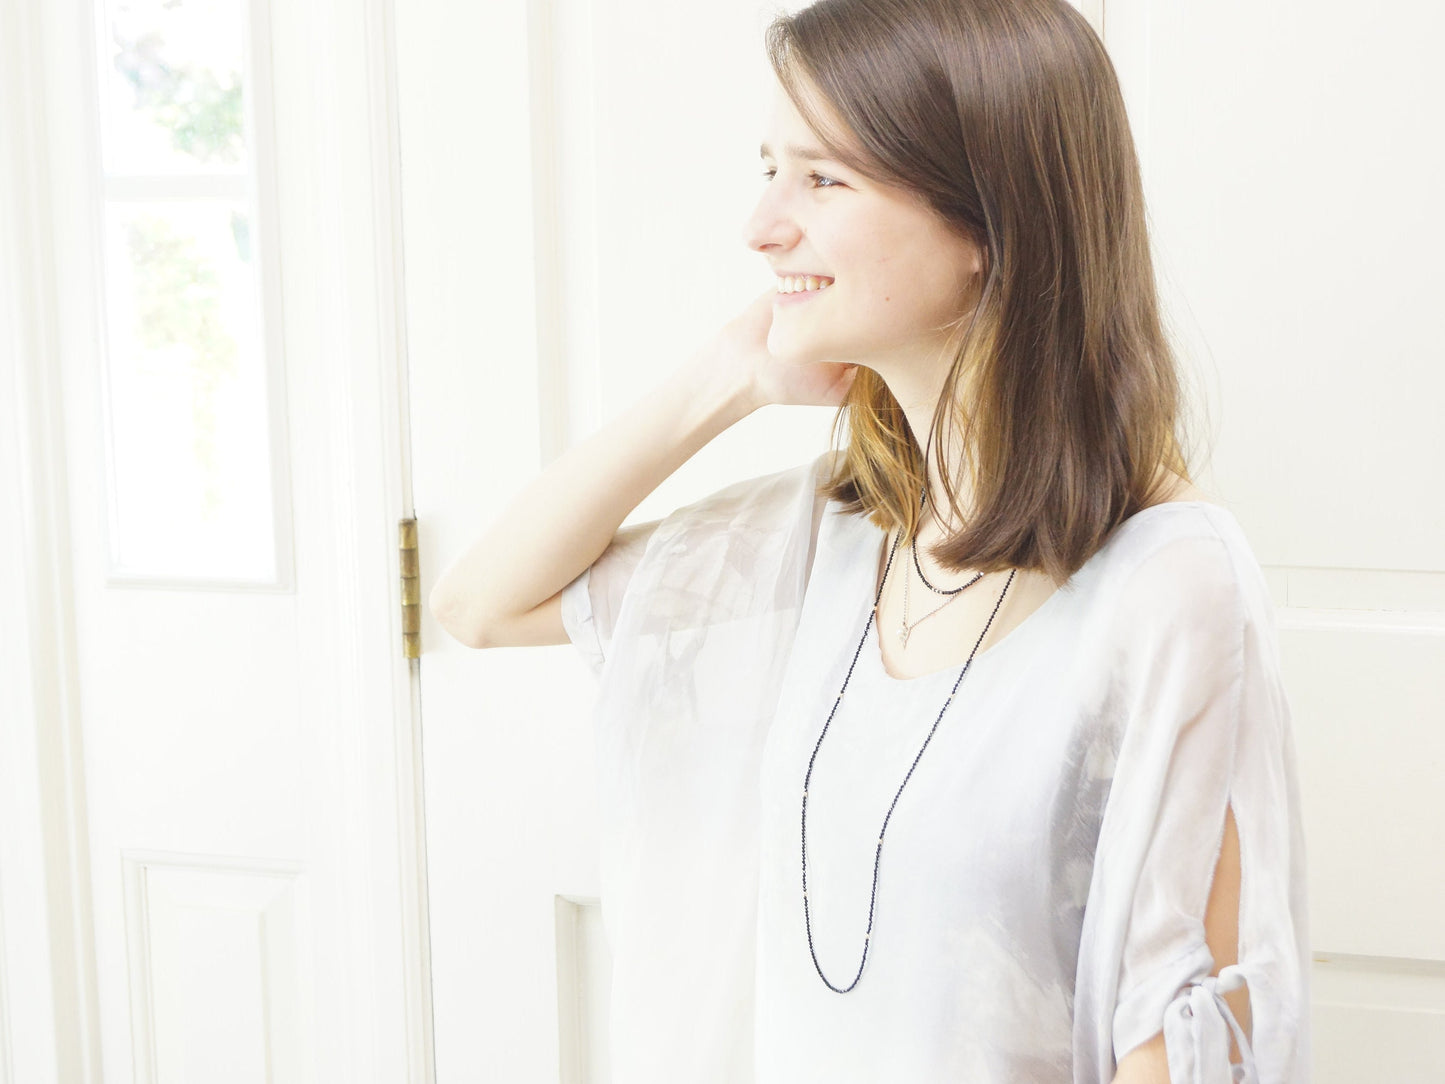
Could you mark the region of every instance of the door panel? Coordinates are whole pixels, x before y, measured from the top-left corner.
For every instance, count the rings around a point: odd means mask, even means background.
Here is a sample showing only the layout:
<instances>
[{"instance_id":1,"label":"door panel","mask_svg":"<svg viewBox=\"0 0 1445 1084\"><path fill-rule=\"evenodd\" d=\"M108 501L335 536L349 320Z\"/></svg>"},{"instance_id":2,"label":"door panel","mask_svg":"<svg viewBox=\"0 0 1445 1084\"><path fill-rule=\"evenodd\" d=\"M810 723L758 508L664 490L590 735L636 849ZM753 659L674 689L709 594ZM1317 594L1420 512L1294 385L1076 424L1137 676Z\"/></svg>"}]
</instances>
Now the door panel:
<instances>
[{"instance_id":1,"label":"door panel","mask_svg":"<svg viewBox=\"0 0 1445 1084\"><path fill-rule=\"evenodd\" d=\"M43 1042L53 1044L54 1069L21 1077L38 1081L425 1081L429 1068L412 672L401 650L397 520L406 514L393 226L388 7L377 1L268 6L265 0L116 0L111 4L4 5L0 60L7 76L1 156L6 312L24 310L24 323L0 340L7 386L27 388L14 416L20 455L4 457L18 540L0 555L46 574L18 595L25 676L6 663L4 684L39 690L5 726L5 755L24 750L34 779L39 880L7 885L0 937L18 930L49 945L50 985L5 971L0 1007L9 1021L46 1019L29 1001L48 995L51 1024L21 1033L0 1021L0 1064L34 1067ZM6 817L0 832L9 856L25 823ZM97 91L116 82L143 118ZM239 139L243 155L212 154Z\"/></svg>"}]
</instances>

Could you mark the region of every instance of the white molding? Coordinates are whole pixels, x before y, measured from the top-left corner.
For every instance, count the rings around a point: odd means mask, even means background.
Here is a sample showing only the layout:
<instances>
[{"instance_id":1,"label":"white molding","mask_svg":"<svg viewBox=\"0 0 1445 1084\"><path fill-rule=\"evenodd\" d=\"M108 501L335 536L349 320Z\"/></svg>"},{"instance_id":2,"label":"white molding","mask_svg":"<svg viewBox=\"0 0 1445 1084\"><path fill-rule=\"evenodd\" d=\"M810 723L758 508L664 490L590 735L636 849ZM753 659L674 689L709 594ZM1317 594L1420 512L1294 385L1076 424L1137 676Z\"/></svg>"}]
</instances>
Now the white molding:
<instances>
[{"instance_id":1,"label":"white molding","mask_svg":"<svg viewBox=\"0 0 1445 1084\"><path fill-rule=\"evenodd\" d=\"M1434 981L1433 995L1438 1004L1438 1012L1445 1013L1445 961L1435 959L1336 952L1326 949L1315 949L1312 953L1312 963L1330 965L1332 970L1362 974L1428 978ZM1419 1011L1421 1006L1417 1003L1401 1007L1409 1011Z\"/></svg>"},{"instance_id":2,"label":"white molding","mask_svg":"<svg viewBox=\"0 0 1445 1084\"><path fill-rule=\"evenodd\" d=\"M257 924L260 957L254 962L261 977L263 1003L254 1007L263 1024L265 1063L279 1080L303 1078L295 1007L299 997L299 933L303 869L298 862L213 855L183 854L126 849L122 851L122 873L125 895L125 929L130 991L131 1037L134 1084L155 1084L160 1080L156 996L155 927L159 916L154 905L152 882L158 875L172 900L189 909L248 913ZM219 1000L227 992L216 991Z\"/></svg>"},{"instance_id":3,"label":"white molding","mask_svg":"<svg viewBox=\"0 0 1445 1084\"><path fill-rule=\"evenodd\" d=\"M275 564L273 586L280 590L295 590L295 547L291 458L291 446L285 421L288 416L278 174L271 7L270 0L250 0L248 71L250 75L250 109L246 111L255 185L252 212L255 225L253 266L262 328L267 387L267 414L270 425L271 484Z\"/></svg>"},{"instance_id":4,"label":"white molding","mask_svg":"<svg viewBox=\"0 0 1445 1084\"><path fill-rule=\"evenodd\" d=\"M536 98L532 116L534 199L537 250L538 434L541 468L602 424L603 412L599 303L598 224L598 184L594 146L599 130L595 98L594 0L528 0L530 75ZM542 313L553 313L550 327Z\"/></svg>"},{"instance_id":5,"label":"white molding","mask_svg":"<svg viewBox=\"0 0 1445 1084\"><path fill-rule=\"evenodd\" d=\"M566 315L563 205L559 188L561 176L560 161L563 154L561 102L559 83L562 44L558 36L556 3L552 0L526 0L529 94L535 306L534 312L538 415L538 465L544 467L568 448L570 441L569 411L568 348Z\"/></svg>"},{"instance_id":6,"label":"white molding","mask_svg":"<svg viewBox=\"0 0 1445 1084\"><path fill-rule=\"evenodd\" d=\"M325 766L305 796L306 818L317 834L308 852L317 971L334 985L309 991L327 1073L339 1080L433 1082L418 667L402 657L397 520L410 514L400 187L392 16L388 0L320 0L313 4L273 8L294 60L303 47L309 84L288 88L306 95L304 128L317 125L305 175L282 168L288 208L308 207L309 219L284 221L286 250L307 260L305 283L282 258L289 300L308 309L303 323L319 332L288 371L293 430L304 425L312 434L306 455L292 458L298 575L298 641L306 655L301 712L308 721L306 763Z\"/></svg>"},{"instance_id":7,"label":"white molding","mask_svg":"<svg viewBox=\"0 0 1445 1084\"><path fill-rule=\"evenodd\" d=\"M555 894L554 903L559 1039L559 1084L610 1084L608 1028L612 962L598 897L581 895Z\"/></svg>"},{"instance_id":8,"label":"white molding","mask_svg":"<svg viewBox=\"0 0 1445 1084\"><path fill-rule=\"evenodd\" d=\"M0 490L11 529L0 543L0 572L12 607L0 645L0 676L7 722L0 730L0 982L0 1077L15 1084L57 1080L98 1084L101 1074L99 1017L87 840L76 636L73 615L62 391L55 361L58 327L56 267L53 256L49 128L47 121L46 20L44 9L21 0L0 0L0 331L0 441Z\"/></svg>"},{"instance_id":9,"label":"white molding","mask_svg":"<svg viewBox=\"0 0 1445 1084\"><path fill-rule=\"evenodd\" d=\"M392 690L390 748L395 789L394 809L401 953L399 978L404 1009L405 1079L415 1084L435 1084L435 1072L423 765L420 660L402 660L400 571L395 519L413 517L409 380L407 348L405 252L395 30L393 0L366 0L364 7L371 132L372 198L375 238L376 337L381 399L380 425L384 450L386 507L396 510L387 535L391 590L390 623Z\"/></svg>"},{"instance_id":10,"label":"white molding","mask_svg":"<svg viewBox=\"0 0 1445 1084\"><path fill-rule=\"evenodd\" d=\"M1131 131L1144 184L1147 192L1150 178L1150 54L1149 27L1151 10L1149 0L1097 0L1097 22L1085 6L1080 5L1103 41L1115 69L1126 104Z\"/></svg>"},{"instance_id":11,"label":"white molding","mask_svg":"<svg viewBox=\"0 0 1445 1084\"><path fill-rule=\"evenodd\" d=\"M1425 621L1445 622L1445 571L1265 565L1264 570L1279 605L1306 610L1359 611L1375 617L1381 612L1426 615Z\"/></svg>"},{"instance_id":12,"label":"white molding","mask_svg":"<svg viewBox=\"0 0 1445 1084\"><path fill-rule=\"evenodd\" d=\"M1445 638L1445 613L1422 611L1417 612L1399 611L1340 609L1314 609L1298 607L1286 607L1278 609L1278 627L1282 630L1327 631L1334 632L1347 631Z\"/></svg>"}]
</instances>

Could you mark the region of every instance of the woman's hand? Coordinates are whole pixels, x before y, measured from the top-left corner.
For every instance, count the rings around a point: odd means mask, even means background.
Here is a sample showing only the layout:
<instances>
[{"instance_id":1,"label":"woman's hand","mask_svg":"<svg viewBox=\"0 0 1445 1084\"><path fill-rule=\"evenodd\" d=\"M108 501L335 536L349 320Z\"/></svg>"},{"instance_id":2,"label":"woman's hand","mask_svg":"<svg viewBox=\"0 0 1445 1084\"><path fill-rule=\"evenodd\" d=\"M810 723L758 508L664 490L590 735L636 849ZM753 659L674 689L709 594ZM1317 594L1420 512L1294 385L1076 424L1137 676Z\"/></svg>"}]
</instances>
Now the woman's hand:
<instances>
[{"instance_id":1,"label":"woman's hand","mask_svg":"<svg viewBox=\"0 0 1445 1084\"><path fill-rule=\"evenodd\" d=\"M857 365L831 362L787 362L774 357L768 350L767 341L772 322L775 288L769 288L719 331L708 352L712 362L745 386L750 400L756 406L774 404L836 406L841 404L856 375Z\"/></svg>"}]
</instances>

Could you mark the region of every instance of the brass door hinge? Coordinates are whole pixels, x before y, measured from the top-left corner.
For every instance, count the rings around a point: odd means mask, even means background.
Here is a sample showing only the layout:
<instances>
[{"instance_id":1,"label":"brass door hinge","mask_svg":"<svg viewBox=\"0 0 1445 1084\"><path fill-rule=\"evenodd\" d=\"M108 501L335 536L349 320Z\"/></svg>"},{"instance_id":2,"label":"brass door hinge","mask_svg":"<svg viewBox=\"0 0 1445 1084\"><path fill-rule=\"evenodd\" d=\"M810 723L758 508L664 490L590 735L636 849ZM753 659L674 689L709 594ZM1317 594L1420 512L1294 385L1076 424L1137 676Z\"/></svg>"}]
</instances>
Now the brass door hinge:
<instances>
[{"instance_id":1,"label":"brass door hinge","mask_svg":"<svg viewBox=\"0 0 1445 1084\"><path fill-rule=\"evenodd\" d=\"M408 659L420 658L420 584L416 518L399 520L399 561L401 596L403 656Z\"/></svg>"}]
</instances>

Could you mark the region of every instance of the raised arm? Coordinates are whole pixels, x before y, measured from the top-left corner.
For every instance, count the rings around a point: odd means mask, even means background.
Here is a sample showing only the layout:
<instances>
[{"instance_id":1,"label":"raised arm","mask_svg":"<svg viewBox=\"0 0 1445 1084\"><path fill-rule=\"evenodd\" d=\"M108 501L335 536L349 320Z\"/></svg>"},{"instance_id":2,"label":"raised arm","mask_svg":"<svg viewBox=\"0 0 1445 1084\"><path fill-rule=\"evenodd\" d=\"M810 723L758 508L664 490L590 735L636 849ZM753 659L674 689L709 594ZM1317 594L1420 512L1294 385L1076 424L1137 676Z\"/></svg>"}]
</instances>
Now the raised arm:
<instances>
[{"instance_id":1,"label":"raised arm","mask_svg":"<svg viewBox=\"0 0 1445 1084\"><path fill-rule=\"evenodd\" d=\"M774 290L769 289L653 390L545 468L444 571L427 597L430 611L452 636L471 647L542 645L567 642L560 611L560 591L603 553L627 515L667 477L722 431L768 402L799 402L836 406L851 382L852 367L829 363L794 366L773 364L766 348Z\"/></svg>"},{"instance_id":2,"label":"raised arm","mask_svg":"<svg viewBox=\"0 0 1445 1084\"><path fill-rule=\"evenodd\" d=\"M431 611L451 635L471 647L566 643L559 607L560 591L602 553L627 515L663 481L709 441L752 411L746 386L719 368L708 350L702 350L603 427L559 456L507 505L480 536L451 563L432 588L428 600Z\"/></svg>"}]
</instances>

